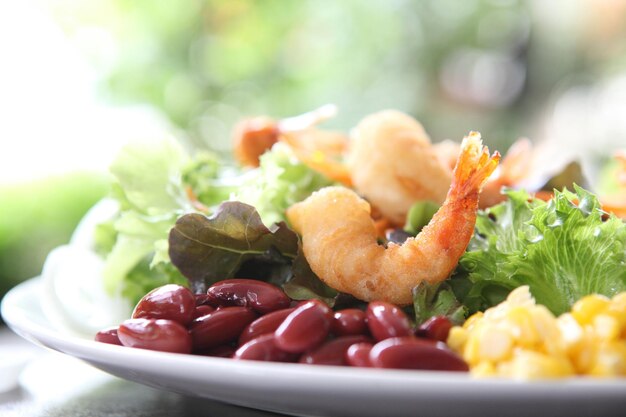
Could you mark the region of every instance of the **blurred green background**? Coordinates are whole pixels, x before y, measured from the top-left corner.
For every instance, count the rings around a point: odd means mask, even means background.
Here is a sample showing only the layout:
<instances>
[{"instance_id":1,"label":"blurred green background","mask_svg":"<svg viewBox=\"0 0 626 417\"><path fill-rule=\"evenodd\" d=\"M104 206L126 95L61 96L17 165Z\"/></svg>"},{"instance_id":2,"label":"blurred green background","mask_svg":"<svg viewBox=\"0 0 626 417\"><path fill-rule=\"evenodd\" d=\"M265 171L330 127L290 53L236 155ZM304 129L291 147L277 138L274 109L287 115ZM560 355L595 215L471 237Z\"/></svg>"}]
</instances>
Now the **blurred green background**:
<instances>
[{"instance_id":1,"label":"blurred green background","mask_svg":"<svg viewBox=\"0 0 626 417\"><path fill-rule=\"evenodd\" d=\"M600 143L606 136L622 147L626 144L624 95L607 97L626 69L626 1L586 1L440 0L384 0L328 2L313 1L191 0L180 2L131 0L53 0L28 2L30 9L60 36L40 39L42 51L54 42L70 50L77 61L59 62L69 68L86 67L95 102L112 109L146 105L166 129L184 139L193 148L208 147L227 154L231 125L246 115L267 114L278 117L297 114L329 102L338 104L341 113L327 125L347 130L366 114L386 108L397 108L418 117L435 141L446 138L459 139L470 130L480 130L489 146L502 150L521 135L543 140L548 136L561 136L587 142ZM18 282L39 273L47 251L66 241L84 212L108 191L104 169L68 170L60 175L43 172L32 178L0 181L0 296ZM597 137L584 136L590 130L572 126L588 109L607 108L592 128L622 120L620 130L602 130ZM7 138L9 142L20 140L63 140L53 131L45 138ZM98 140L89 127L80 133L85 144ZM7 105L1 109L8 121L16 107ZM58 107L69 106L71 98L58 97ZM11 39L21 52L19 35ZM53 59L40 65L42 74ZM17 154L26 162L30 156Z\"/></svg>"}]
</instances>

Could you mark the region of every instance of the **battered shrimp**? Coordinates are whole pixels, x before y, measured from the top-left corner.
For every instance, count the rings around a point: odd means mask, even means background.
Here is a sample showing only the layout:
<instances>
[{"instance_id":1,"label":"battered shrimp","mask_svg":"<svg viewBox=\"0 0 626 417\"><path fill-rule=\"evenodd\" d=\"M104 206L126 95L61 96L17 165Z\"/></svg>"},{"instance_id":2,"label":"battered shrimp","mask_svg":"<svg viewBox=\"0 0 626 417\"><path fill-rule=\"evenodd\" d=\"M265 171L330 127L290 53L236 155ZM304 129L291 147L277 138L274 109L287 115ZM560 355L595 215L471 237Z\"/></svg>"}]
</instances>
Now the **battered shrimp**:
<instances>
[{"instance_id":1,"label":"battered shrimp","mask_svg":"<svg viewBox=\"0 0 626 417\"><path fill-rule=\"evenodd\" d=\"M236 125L233 131L234 154L240 165L254 167L259 166L259 157L273 146L278 140L283 140L298 153L299 159L303 159L305 163L317 153L327 155L343 155L348 143L347 136L338 132L326 131L313 128L318 124L335 116L337 109L335 105L329 104L312 111L296 116L277 120L264 116L255 117L242 120Z\"/></svg>"},{"instance_id":2,"label":"battered shrimp","mask_svg":"<svg viewBox=\"0 0 626 417\"><path fill-rule=\"evenodd\" d=\"M357 191L379 209L384 216L396 224L404 224L407 212L417 200L430 200L440 204L444 201L452 176L452 170L437 153L421 124L411 117L398 111L388 110L373 114L363 119L354 130L348 161L353 183Z\"/></svg>"},{"instance_id":3,"label":"battered shrimp","mask_svg":"<svg viewBox=\"0 0 626 417\"><path fill-rule=\"evenodd\" d=\"M341 187L327 187L315 193L305 200L290 207L287 212L287 217L296 231L302 235L304 254L314 272L329 286L365 301L382 300L402 305L408 304L412 301L411 289L423 281L434 283L445 280L456 266L473 233L480 189L497 165L500 157L497 152L490 158L487 149L483 147L478 133L473 132L464 139L454 172L451 185L444 203L427 226L414 238L409 238L402 246L390 242L386 248L377 243L375 226L370 216L370 205L351 190Z\"/></svg>"}]
</instances>

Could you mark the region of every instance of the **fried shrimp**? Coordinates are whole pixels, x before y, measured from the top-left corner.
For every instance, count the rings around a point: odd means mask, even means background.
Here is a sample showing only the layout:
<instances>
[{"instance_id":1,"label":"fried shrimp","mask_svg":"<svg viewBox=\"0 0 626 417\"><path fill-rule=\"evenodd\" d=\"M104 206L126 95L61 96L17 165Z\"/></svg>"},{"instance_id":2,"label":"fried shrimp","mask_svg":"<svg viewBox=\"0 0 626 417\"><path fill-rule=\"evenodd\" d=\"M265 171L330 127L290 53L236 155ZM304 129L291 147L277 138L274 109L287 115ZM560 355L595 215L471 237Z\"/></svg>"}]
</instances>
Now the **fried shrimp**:
<instances>
[{"instance_id":1,"label":"fried shrimp","mask_svg":"<svg viewBox=\"0 0 626 417\"><path fill-rule=\"evenodd\" d=\"M390 243L385 247L377 243L375 226L370 214L370 205L351 190L343 187L328 187L318 191L305 200L290 207L287 212L287 217L296 231L302 235L304 254L314 272L329 286L365 301L382 300L402 305L410 304L412 298L411 289L423 281L434 283L445 280L456 266L473 233L480 189L497 166L499 159L497 152L491 157L481 141L478 133L473 132L462 142L462 148L455 167L451 185L444 203L427 226L415 238L411 238L401 245Z\"/></svg>"},{"instance_id":2,"label":"fried shrimp","mask_svg":"<svg viewBox=\"0 0 626 417\"><path fill-rule=\"evenodd\" d=\"M396 224L404 224L407 212L416 201L430 200L440 204L444 201L452 176L452 170L437 153L421 124L411 117L398 111L388 110L365 117L355 128L348 158L348 163L355 189L381 211L384 216Z\"/></svg>"},{"instance_id":3,"label":"fried shrimp","mask_svg":"<svg viewBox=\"0 0 626 417\"><path fill-rule=\"evenodd\" d=\"M258 116L242 120L235 127L233 131L233 146L235 159L243 166L255 167L259 166L259 157L273 146L277 141L282 140L301 154L305 159L310 157L314 152L335 155L344 153L348 142L347 137L341 133L316 129L315 126L322 122L335 116L337 109L335 105L329 104L306 113L291 117L278 120L265 116Z\"/></svg>"}]
</instances>

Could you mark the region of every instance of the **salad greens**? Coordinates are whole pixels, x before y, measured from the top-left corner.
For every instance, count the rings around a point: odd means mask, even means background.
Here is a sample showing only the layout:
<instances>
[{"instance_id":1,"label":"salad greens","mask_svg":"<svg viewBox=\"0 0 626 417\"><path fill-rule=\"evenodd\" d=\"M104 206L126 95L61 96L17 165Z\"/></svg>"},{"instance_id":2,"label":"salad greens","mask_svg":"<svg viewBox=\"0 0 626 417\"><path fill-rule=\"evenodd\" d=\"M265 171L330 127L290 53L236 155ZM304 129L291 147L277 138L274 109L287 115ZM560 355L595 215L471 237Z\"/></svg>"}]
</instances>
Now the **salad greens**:
<instances>
[{"instance_id":1,"label":"salad greens","mask_svg":"<svg viewBox=\"0 0 626 417\"><path fill-rule=\"evenodd\" d=\"M331 180L299 161L288 146L282 143L277 143L270 152L267 152L260 157L260 167L251 175L245 177L243 184L234 193L230 199L250 204L257 209L264 223L270 224L286 220L285 215L286 209L295 203L303 200L316 190L334 184Z\"/></svg>"},{"instance_id":2,"label":"salad greens","mask_svg":"<svg viewBox=\"0 0 626 417\"><path fill-rule=\"evenodd\" d=\"M281 222L266 227L254 207L240 202L230 201L222 203L212 216L208 217L201 214L188 214L181 217L169 234L169 254L172 264L187 277L194 291L205 292L208 286L220 280L231 278L236 276L267 281L282 287L290 298L297 300L317 298L332 306L340 300L347 301L346 297L324 284L311 270L303 254L298 235Z\"/></svg>"},{"instance_id":3,"label":"salad greens","mask_svg":"<svg viewBox=\"0 0 626 417\"><path fill-rule=\"evenodd\" d=\"M104 283L108 292L121 294L133 303L151 289L167 283L184 283L199 292L218 280L239 276L264 280L282 286L292 299L318 298L333 306L357 301L326 286L311 270L303 254L300 239L286 224L285 209L333 181L300 162L287 145L279 143L260 157L260 167L246 171L227 166L214 155L202 152L191 158L174 139L129 144L122 151L110 169L115 179L111 194L119 204L119 211L114 218L100 224L95 231L96 250L105 258ZM587 294L596 293L611 296L626 289L626 224L617 217L604 213L596 196L575 185L574 191L555 192L554 198L547 202L532 198L524 191L506 190L507 201L478 213L474 236L451 279L436 285L419 284L413 291L413 307L418 323L434 315L446 315L459 324L466 314L485 309L502 301L511 290L527 284L536 300L556 314L569 310L573 302ZM411 235L416 235L438 209L436 204L418 201L410 210L404 230ZM579 171L572 166L566 180Z\"/></svg>"},{"instance_id":4,"label":"salad greens","mask_svg":"<svg viewBox=\"0 0 626 417\"><path fill-rule=\"evenodd\" d=\"M544 305L555 314L560 314L568 310L575 301L588 294L594 293L612 296L626 289L626 223L615 216L603 212L597 198L589 192L575 185L574 191L555 191L554 197L547 202L532 198L523 191L507 191L508 198L505 202L479 213L474 236L455 273L449 283L458 299L472 312L485 309L502 301L511 289L527 284L537 302Z\"/></svg>"},{"instance_id":5,"label":"salad greens","mask_svg":"<svg viewBox=\"0 0 626 417\"><path fill-rule=\"evenodd\" d=\"M181 282L182 276L174 269L161 267L157 270L152 267L167 260L162 255L165 240L170 229L181 214L192 209L191 203L186 196L180 173L189 159L183 149L174 139L166 138L156 141L132 143L123 148L110 168L115 180L112 186L112 197L118 201L120 207L119 212L113 220L102 224L96 229L95 239L98 252L106 254L106 261L103 273L105 289L110 293L120 292L134 302L155 286L170 282Z\"/></svg>"},{"instance_id":6,"label":"salad greens","mask_svg":"<svg viewBox=\"0 0 626 417\"><path fill-rule=\"evenodd\" d=\"M94 232L95 250L105 258L104 279L105 288L110 294L120 293L134 304L146 293L155 287L169 283L189 283L180 271L188 272L183 266L180 270L171 263L168 236L179 218L186 218L176 228L179 232L192 219L196 222L205 217L198 213L230 219L221 236L226 240L228 233L237 233L234 216L246 214L257 223L247 225L246 232L277 229L282 240L290 240L289 249L280 246L279 255L267 245L263 256L252 257L257 261L264 259L262 270L267 274L278 274L278 265L291 264L298 251L297 235L284 225L286 207L305 198L317 189L332 183L329 179L311 169L297 159L289 148L278 144L262 156L260 168L244 171L228 167L216 156L207 152L200 152L191 158L174 138L131 143L122 149L110 170L114 178L111 195L119 204L119 212L113 219L99 224ZM215 265L205 265L212 271L199 280L194 273L189 279L192 285L204 285L238 271L239 267L251 268L251 257L247 254L237 262L215 261ZM255 207L251 210L242 210L243 204L225 209L218 205L227 200L247 202ZM316 277L310 273L304 278L305 288L318 285ZM230 236L227 245L237 241L237 237ZM281 279L284 283L289 277L283 270ZM175 243L183 244L182 234ZM191 213L196 213L195 217L182 217Z\"/></svg>"},{"instance_id":7,"label":"salad greens","mask_svg":"<svg viewBox=\"0 0 626 417\"><path fill-rule=\"evenodd\" d=\"M467 307L459 302L452 288L448 282L444 282L433 284L422 282L413 288L413 306L416 324L422 323L434 316L445 316L449 318L451 322L458 325L462 324L467 315Z\"/></svg>"},{"instance_id":8,"label":"salad greens","mask_svg":"<svg viewBox=\"0 0 626 417\"><path fill-rule=\"evenodd\" d=\"M271 265L289 265L296 256L298 249L298 235L288 228L284 222L276 223L270 228L266 227L254 207L240 202L231 201L222 203L212 216L208 217L201 214L188 214L180 217L169 235L169 255L172 262L190 281L192 287L195 292L205 292L210 285L220 280L234 277L244 263L254 261Z\"/></svg>"}]
</instances>

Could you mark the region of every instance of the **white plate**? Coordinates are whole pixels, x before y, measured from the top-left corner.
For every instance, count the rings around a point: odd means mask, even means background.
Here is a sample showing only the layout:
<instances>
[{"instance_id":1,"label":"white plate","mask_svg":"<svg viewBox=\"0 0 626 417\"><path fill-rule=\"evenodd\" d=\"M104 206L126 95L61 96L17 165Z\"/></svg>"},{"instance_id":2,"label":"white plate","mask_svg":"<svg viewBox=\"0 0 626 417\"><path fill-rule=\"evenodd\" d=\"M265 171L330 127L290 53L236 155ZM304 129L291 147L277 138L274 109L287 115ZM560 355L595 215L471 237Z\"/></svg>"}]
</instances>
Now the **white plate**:
<instances>
[{"instance_id":1,"label":"white plate","mask_svg":"<svg viewBox=\"0 0 626 417\"><path fill-rule=\"evenodd\" d=\"M1 312L8 325L20 335L34 342L81 359L111 374L151 386L184 394L214 399L248 407L296 415L381 416L423 415L431 417L458 414L482 416L551 415L586 416L624 415L626 408L626 380L596 380L579 378L567 380L529 383L504 380L474 380L464 374L436 372L381 370L244 361L148 351L104 344L60 333L52 328L42 313L38 301L39 279L33 279L14 288L3 300Z\"/></svg>"}]
</instances>

